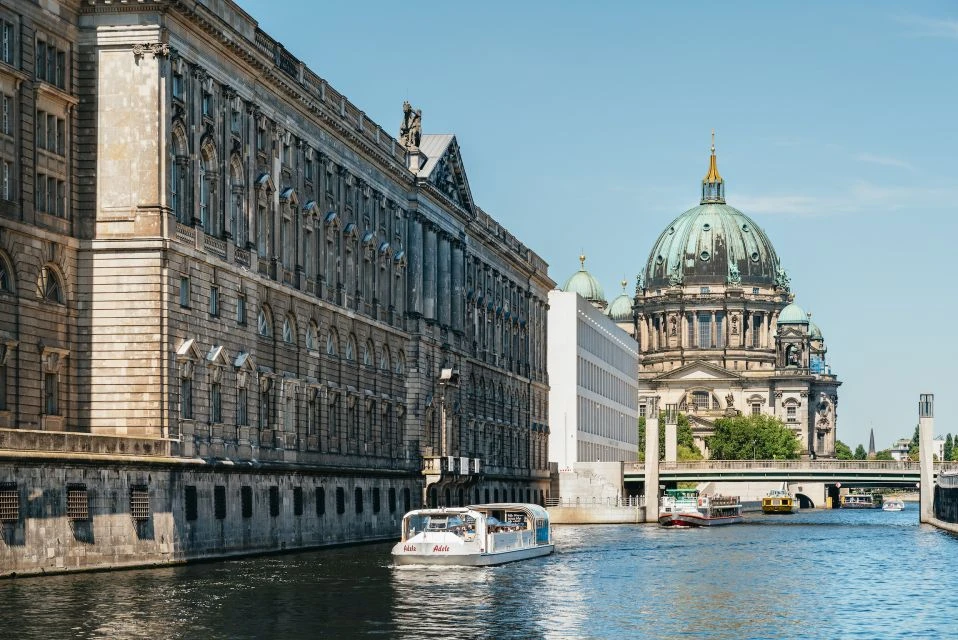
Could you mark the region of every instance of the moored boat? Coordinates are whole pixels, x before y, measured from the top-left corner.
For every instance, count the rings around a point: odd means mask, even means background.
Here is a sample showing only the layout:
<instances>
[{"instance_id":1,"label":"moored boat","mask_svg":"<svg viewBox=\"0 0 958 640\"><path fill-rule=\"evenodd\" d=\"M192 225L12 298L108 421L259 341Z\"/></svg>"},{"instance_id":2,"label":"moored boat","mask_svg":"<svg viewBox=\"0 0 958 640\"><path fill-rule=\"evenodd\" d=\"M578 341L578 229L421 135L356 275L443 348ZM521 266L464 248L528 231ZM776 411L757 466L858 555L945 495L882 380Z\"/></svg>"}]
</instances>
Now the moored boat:
<instances>
[{"instance_id":1,"label":"moored boat","mask_svg":"<svg viewBox=\"0 0 958 640\"><path fill-rule=\"evenodd\" d=\"M905 506L904 501L899 498L891 498L882 502L882 510L887 511L900 511L904 510Z\"/></svg>"},{"instance_id":2,"label":"moored boat","mask_svg":"<svg viewBox=\"0 0 958 640\"><path fill-rule=\"evenodd\" d=\"M391 550L396 565L428 564L435 565L489 566L551 554L554 550L548 512L540 505L519 503L496 503L469 506L412 510L403 516L401 539Z\"/></svg>"},{"instance_id":3,"label":"moored boat","mask_svg":"<svg viewBox=\"0 0 958 640\"><path fill-rule=\"evenodd\" d=\"M860 491L850 492L841 496L841 508L846 509L875 509L882 508L882 494Z\"/></svg>"},{"instance_id":4,"label":"moored boat","mask_svg":"<svg viewBox=\"0 0 958 640\"><path fill-rule=\"evenodd\" d=\"M658 520L660 525L671 527L691 527L712 526L739 523L743 522L741 502L737 496L701 495L698 490L684 489L668 489L661 500Z\"/></svg>"},{"instance_id":5,"label":"moored boat","mask_svg":"<svg viewBox=\"0 0 958 640\"><path fill-rule=\"evenodd\" d=\"M772 489L767 495L762 498L762 512L768 514L790 514L796 512L796 505L794 497L786 490Z\"/></svg>"}]
</instances>

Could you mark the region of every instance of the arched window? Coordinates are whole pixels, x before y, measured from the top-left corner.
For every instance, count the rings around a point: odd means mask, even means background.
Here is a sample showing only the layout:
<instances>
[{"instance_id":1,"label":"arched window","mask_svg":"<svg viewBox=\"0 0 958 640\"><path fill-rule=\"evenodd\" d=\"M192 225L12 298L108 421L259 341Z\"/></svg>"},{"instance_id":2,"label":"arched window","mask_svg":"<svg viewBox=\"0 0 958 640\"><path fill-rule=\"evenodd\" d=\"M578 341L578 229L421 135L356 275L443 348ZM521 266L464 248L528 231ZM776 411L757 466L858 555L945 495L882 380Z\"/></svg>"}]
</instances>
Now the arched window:
<instances>
[{"instance_id":1,"label":"arched window","mask_svg":"<svg viewBox=\"0 0 958 640\"><path fill-rule=\"evenodd\" d=\"M0 291L12 293L14 278L12 268L6 256L0 253Z\"/></svg>"},{"instance_id":2,"label":"arched window","mask_svg":"<svg viewBox=\"0 0 958 640\"><path fill-rule=\"evenodd\" d=\"M334 329L330 329L327 337L326 352L328 356L338 356L338 336Z\"/></svg>"},{"instance_id":3,"label":"arched window","mask_svg":"<svg viewBox=\"0 0 958 640\"><path fill-rule=\"evenodd\" d=\"M63 292L63 287L59 276L55 270L48 266L42 268L41 277L41 288L42 298L47 301L62 304L64 303Z\"/></svg>"},{"instance_id":4,"label":"arched window","mask_svg":"<svg viewBox=\"0 0 958 640\"><path fill-rule=\"evenodd\" d=\"M397 355L394 372L397 374L402 375L405 373L405 357L403 351L399 351Z\"/></svg>"},{"instance_id":5,"label":"arched window","mask_svg":"<svg viewBox=\"0 0 958 640\"><path fill-rule=\"evenodd\" d=\"M188 196L188 190L191 183L189 167L189 150L186 132L181 123L177 123L173 128L171 149L170 170L171 190L170 205L178 222L186 224L191 223L191 216L188 212L189 203Z\"/></svg>"},{"instance_id":6,"label":"arched window","mask_svg":"<svg viewBox=\"0 0 958 640\"><path fill-rule=\"evenodd\" d=\"M229 231L237 247L245 249L248 238L246 211L246 193L245 182L243 178L244 173L242 161L238 155L234 155L230 165L230 180L228 196L229 222Z\"/></svg>"},{"instance_id":7,"label":"arched window","mask_svg":"<svg viewBox=\"0 0 958 640\"><path fill-rule=\"evenodd\" d=\"M287 344L295 344L296 331L294 319L290 316L286 316L284 319L283 328L283 341Z\"/></svg>"},{"instance_id":8,"label":"arched window","mask_svg":"<svg viewBox=\"0 0 958 640\"><path fill-rule=\"evenodd\" d=\"M389 349L388 345L384 344L382 350L380 361L380 369L387 372L390 371L390 360Z\"/></svg>"},{"instance_id":9,"label":"arched window","mask_svg":"<svg viewBox=\"0 0 958 640\"><path fill-rule=\"evenodd\" d=\"M362 361L364 366L372 366L373 362L374 352L374 347L373 342L369 341L364 345L362 356Z\"/></svg>"},{"instance_id":10,"label":"arched window","mask_svg":"<svg viewBox=\"0 0 958 640\"><path fill-rule=\"evenodd\" d=\"M310 322L307 328L306 335L306 346L307 350L313 351L318 348L318 334L316 326L314 323Z\"/></svg>"},{"instance_id":11,"label":"arched window","mask_svg":"<svg viewBox=\"0 0 958 640\"><path fill-rule=\"evenodd\" d=\"M354 336L350 335L347 340L345 348L345 359L348 361L353 361L355 358L356 345Z\"/></svg>"},{"instance_id":12,"label":"arched window","mask_svg":"<svg viewBox=\"0 0 958 640\"><path fill-rule=\"evenodd\" d=\"M258 335L265 338L268 338L272 336L271 321L269 309L265 306L260 309L257 323Z\"/></svg>"}]
</instances>

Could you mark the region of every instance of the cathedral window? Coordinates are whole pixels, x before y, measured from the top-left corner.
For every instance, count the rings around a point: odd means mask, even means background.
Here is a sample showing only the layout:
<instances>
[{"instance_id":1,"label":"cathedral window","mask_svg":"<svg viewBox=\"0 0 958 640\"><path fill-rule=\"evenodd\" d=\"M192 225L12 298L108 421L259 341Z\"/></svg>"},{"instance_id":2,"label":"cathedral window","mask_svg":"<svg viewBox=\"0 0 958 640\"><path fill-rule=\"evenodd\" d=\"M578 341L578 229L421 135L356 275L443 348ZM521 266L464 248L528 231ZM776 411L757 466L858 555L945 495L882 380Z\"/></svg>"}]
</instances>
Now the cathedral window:
<instances>
[{"instance_id":1,"label":"cathedral window","mask_svg":"<svg viewBox=\"0 0 958 640\"><path fill-rule=\"evenodd\" d=\"M761 413L761 407L760 403L752 403L751 406L751 411L752 415L760 415Z\"/></svg>"},{"instance_id":2,"label":"cathedral window","mask_svg":"<svg viewBox=\"0 0 958 640\"><path fill-rule=\"evenodd\" d=\"M710 406L710 394L706 391L694 391L692 395L693 407L697 410L709 410Z\"/></svg>"},{"instance_id":3,"label":"cathedral window","mask_svg":"<svg viewBox=\"0 0 958 640\"><path fill-rule=\"evenodd\" d=\"M715 346L722 349L725 345L724 330L724 313L719 312L715 314Z\"/></svg>"},{"instance_id":4,"label":"cathedral window","mask_svg":"<svg viewBox=\"0 0 958 640\"><path fill-rule=\"evenodd\" d=\"M787 406L786 409L787 423L793 423L797 422L797 408L794 406Z\"/></svg>"},{"instance_id":5,"label":"cathedral window","mask_svg":"<svg viewBox=\"0 0 958 640\"><path fill-rule=\"evenodd\" d=\"M707 312L698 314L698 342L697 346L701 348L710 348L712 345L711 330L711 314Z\"/></svg>"},{"instance_id":6,"label":"cathedral window","mask_svg":"<svg viewBox=\"0 0 958 640\"><path fill-rule=\"evenodd\" d=\"M752 348L758 348L761 346L761 338L762 314L754 314L752 318L752 324L751 328Z\"/></svg>"}]
</instances>

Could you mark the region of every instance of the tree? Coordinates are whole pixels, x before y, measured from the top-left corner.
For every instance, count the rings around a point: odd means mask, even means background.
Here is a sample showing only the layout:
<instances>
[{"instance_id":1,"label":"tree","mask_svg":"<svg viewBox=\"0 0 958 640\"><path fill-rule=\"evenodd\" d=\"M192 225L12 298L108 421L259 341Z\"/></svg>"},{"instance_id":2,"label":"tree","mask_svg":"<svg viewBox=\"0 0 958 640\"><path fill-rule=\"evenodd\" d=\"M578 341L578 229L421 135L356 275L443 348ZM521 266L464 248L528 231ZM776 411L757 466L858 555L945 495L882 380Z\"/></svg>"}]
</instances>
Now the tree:
<instances>
[{"instance_id":1,"label":"tree","mask_svg":"<svg viewBox=\"0 0 958 640\"><path fill-rule=\"evenodd\" d=\"M840 440L836 440L835 451L837 459L842 460L851 460L855 458L849 446Z\"/></svg>"},{"instance_id":2,"label":"tree","mask_svg":"<svg viewBox=\"0 0 958 640\"><path fill-rule=\"evenodd\" d=\"M890 450L886 449L877 452L875 458L876 460L889 461L894 460Z\"/></svg>"},{"instance_id":3,"label":"tree","mask_svg":"<svg viewBox=\"0 0 958 640\"><path fill-rule=\"evenodd\" d=\"M701 460L704 456L695 444L690 422L685 414L679 412L677 420L677 457L679 461ZM640 462L645 462L646 432L646 417L640 417L638 423L638 439L639 445L638 458ZM665 416L664 412L660 412L659 421L659 459L663 461L665 454L665 430L664 426Z\"/></svg>"},{"instance_id":4,"label":"tree","mask_svg":"<svg viewBox=\"0 0 958 640\"><path fill-rule=\"evenodd\" d=\"M859 444L856 448L854 454L854 460L867 460L867 453L863 445Z\"/></svg>"},{"instance_id":5,"label":"tree","mask_svg":"<svg viewBox=\"0 0 958 640\"><path fill-rule=\"evenodd\" d=\"M916 425L913 436L910 442L909 451L908 455L910 460L916 461L920 459L920 440L919 425Z\"/></svg>"},{"instance_id":6,"label":"tree","mask_svg":"<svg viewBox=\"0 0 958 640\"><path fill-rule=\"evenodd\" d=\"M954 446L954 442L951 434L949 433L946 437L943 450L943 457L945 461L949 461L952 459Z\"/></svg>"},{"instance_id":7,"label":"tree","mask_svg":"<svg viewBox=\"0 0 958 640\"><path fill-rule=\"evenodd\" d=\"M714 435L708 438L707 445L713 459L724 460L765 459L798 459L800 444L794 432L776 417L763 414L756 415L728 417L716 420Z\"/></svg>"}]
</instances>

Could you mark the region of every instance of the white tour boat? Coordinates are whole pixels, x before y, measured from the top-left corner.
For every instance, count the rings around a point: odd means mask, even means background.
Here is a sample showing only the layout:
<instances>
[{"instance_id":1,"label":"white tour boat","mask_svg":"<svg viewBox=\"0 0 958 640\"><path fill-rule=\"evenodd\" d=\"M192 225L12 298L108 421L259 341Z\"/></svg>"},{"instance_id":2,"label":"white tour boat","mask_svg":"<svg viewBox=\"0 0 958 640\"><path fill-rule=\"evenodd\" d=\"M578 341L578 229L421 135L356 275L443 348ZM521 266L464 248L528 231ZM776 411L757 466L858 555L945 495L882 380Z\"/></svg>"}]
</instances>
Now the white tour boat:
<instances>
[{"instance_id":1,"label":"white tour boat","mask_svg":"<svg viewBox=\"0 0 958 640\"><path fill-rule=\"evenodd\" d=\"M900 511L904 510L905 506L904 501L899 498L890 498L890 499L883 501L882 509L885 511Z\"/></svg>"},{"instance_id":2,"label":"white tour boat","mask_svg":"<svg viewBox=\"0 0 958 640\"><path fill-rule=\"evenodd\" d=\"M429 508L410 511L403 517L401 539L392 549L393 560L399 565L435 564L441 565L489 566L551 554L554 550L548 512L540 505L517 503L495 503L463 507Z\"/></svg>"}]
</instances>

